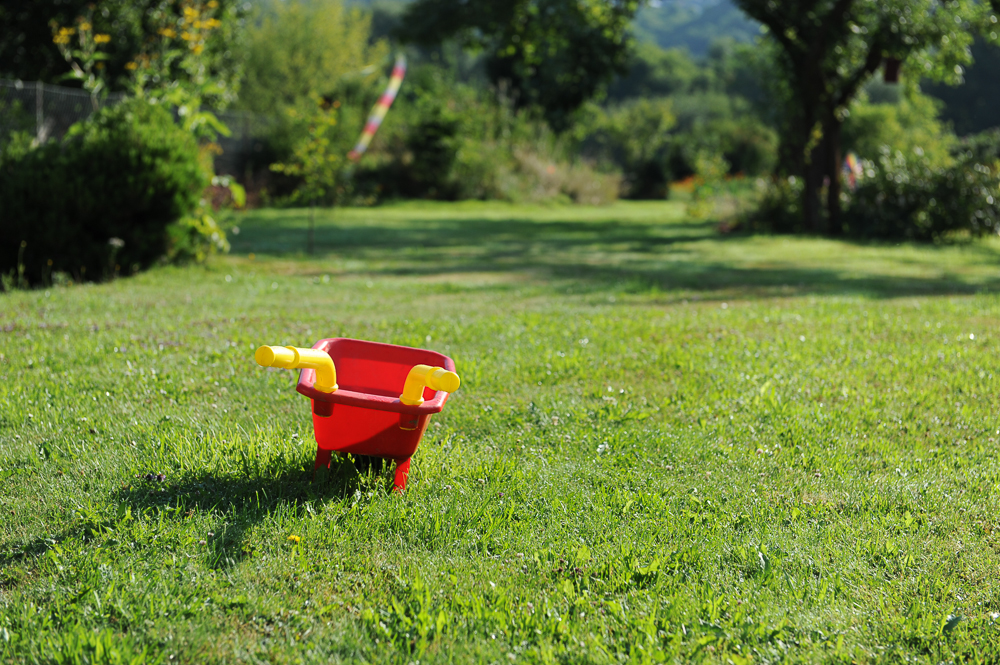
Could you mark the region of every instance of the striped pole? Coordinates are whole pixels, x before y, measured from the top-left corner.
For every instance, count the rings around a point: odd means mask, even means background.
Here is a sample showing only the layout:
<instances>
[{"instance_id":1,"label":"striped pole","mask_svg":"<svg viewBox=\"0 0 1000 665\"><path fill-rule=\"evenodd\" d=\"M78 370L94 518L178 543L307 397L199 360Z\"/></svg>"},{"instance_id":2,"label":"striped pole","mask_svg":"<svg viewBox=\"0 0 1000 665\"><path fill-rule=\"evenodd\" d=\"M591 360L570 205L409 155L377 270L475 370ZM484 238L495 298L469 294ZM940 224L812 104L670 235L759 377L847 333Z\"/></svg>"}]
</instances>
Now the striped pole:
<instances>
[{"instance_id":1,"label":"striped pole","mask_svg":"<svg viewBox=\"0 0 1000 665\"><path fill-rule=\"evenodd\" d=\"M354 162L358 161L364 153L385 117L399 90L406 71L406 56L400 53L397 57L390 79L388 87L373 108L362 132L358 142L348 155L349 159Z\"/></svg>"}]
</instances>

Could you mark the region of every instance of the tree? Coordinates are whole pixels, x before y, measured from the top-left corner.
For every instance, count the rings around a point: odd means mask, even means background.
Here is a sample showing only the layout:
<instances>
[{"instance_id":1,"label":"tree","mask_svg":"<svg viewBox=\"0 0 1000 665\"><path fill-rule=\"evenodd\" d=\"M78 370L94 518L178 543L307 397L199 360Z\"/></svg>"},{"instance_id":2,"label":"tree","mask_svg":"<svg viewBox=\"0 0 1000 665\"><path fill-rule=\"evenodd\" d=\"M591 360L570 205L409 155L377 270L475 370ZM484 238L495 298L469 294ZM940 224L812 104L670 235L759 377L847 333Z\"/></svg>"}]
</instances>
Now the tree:
<instances>
[{"instance_id":1,"label":"tree","mask_svg":"<svg viewBox=\"0 0 1000 665\"><path fill-rule=\"evenodd\" d=\"M248 30L248 46L239 106L260 114L278 117L293 108L312 109L315 95L343 94L345 86L356 85L363 81L370 85L382 75L389 51L384 39L370 44L371 16L356 8L348 10L340 0L316 0L309 2L291 0L271 4L263 14L259 23Z\"/></svg>"},{"instance_id":2,"label":"tree","mask_svg":"<svg viewBox=\"0 0 1000 665\"><path fill-rule=\"evenodd\" d=\"M399 32L402 39L426 46L437 44L454 37L466 47L484 51L486 72L494 84L508 86L517 107L538 106L554 129L563 129L568 126L571 116L582 104L596 95L615 75L624 73L628 62L631 21L642 0L484 0L476 2L465 0L416 0L404 14Z\"/></svg>"},{"instance_id":3,"label":"tree","mask_svg":"<svg viewBox=\"0 0 1000 665\"><path fill-rule=\"evenodd\" d=\"M745 13L763 24L774 52L786 98L781 163L786 172L804 177L804 223L807 231L841 232L840 197L841 126L858 91L883 64L891 69L903 62L906 72L939 80L957 80L971 60L969 47L977 33L997 42L999 0L992 0L989 4L972 0L735 0ZM826 228L823 224L821 189L827 181Z\"/></svg>"}]
</instances>

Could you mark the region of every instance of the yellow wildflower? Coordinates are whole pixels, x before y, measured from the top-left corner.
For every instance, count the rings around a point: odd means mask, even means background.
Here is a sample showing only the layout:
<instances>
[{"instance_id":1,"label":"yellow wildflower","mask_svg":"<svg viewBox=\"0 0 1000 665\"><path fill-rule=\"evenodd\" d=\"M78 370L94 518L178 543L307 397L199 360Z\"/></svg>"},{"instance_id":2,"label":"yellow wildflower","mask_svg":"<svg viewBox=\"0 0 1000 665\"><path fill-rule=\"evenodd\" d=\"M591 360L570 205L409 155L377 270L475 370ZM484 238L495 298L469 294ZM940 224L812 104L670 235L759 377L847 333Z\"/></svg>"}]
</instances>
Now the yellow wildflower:
<instances>
[{"instance_id":1,"label":"yellow wildflower","mask_svg":"<svg viewBox=\"0 0 1000 665\"><path fill-rule=\"evenodd\" d=\"M195 37L189 32L186 31L181 34L182 39L186 41L191 41Z\"/></svg>"},{"instance_id":2,"label":"yellow wildflower","mask_svg":"<svg viewBox=\"0 0 1000 665\"><path fill-rule=\"evenodd\" d=\"M138 66L136 62L129 62L125 65L125 69L130 71L135 70Z\"/></svg>"},{"instance_id":3,"label":"yellow wildflower","mask_svg":"<svg viewBox=\"0 0 1000 665\"><path fill-rule=\"evenodd\" d=\"M195 55L199 55L203 50L203 46L202 44L198 44L194 46L193 46L192 50Z\"/></svg>"},{"instance_id":4,"label":"yellow wildflower","mask_svg":"<svg viewBox=\"0 0 1000 665\"><path fill-rule=\"evenodd\" d=\"M295 535L292 535L288 536L287 540L294 543L298 543L302 540L299 536Z\"/></svg>"},{"instance_id":5,"label":"yellow wildflower","mask_svg":"<svg viewBox=\"0 0 1000 665\"><path fill-rule=\"evenodd\" d=\"M218 7L218 2L215 0L211 0L207 3L207 7L210 9L214 9Z\"/></svg>"},{"instance_id":6,"label":"yellow wildflower","mask_svg":"<svg viewBox=\"0 0 1000 665\"><path fill-rule=\"evenodd\" d=\"M106 34L95 34L94 39L95 43L98 44L107 43L111 41L110 35Z\"/></svg>"},{"instance_id":7,"label":"yellow wildflower","mask_svg":"<svg viewBox=\"0 0 1000 665\"><path fill-rule=\"evenodd\" d=\"M171 28L164 28L159 31L159 34L168 38L172 38L176 37L176 31Z\"/></svg>"},{"instance_id":8,"label":"yellow wildflower","mask_svg":"<svg viewBox=\"0 0 1000 665\"><path fill-rule=\"evenodd\" d=\"M62 27L64 28L60 28L58 32L53 38L54 43L59 44L66 44L70 42L70 37L75 33L75 29L66 27Z\"/></svg>"},{"instance_id":9,"label":"yellow wildflower","mask_svg":"<svg viewBox=\"0 0 1000 665\"><path fill-rule=\"evenodd\" d=\"M210 29L219 28L222 24L218 19L212 18L205 22L205 26Z\"/></svg>"},{"instance_id":10,"label":"yellow wildflower","mask_svg":"<svg viewBox=\"0 0 1000 665\"><path fill-rule=\"evenodd\" d=\"M90 30L92 26L88 23L87 22L83 22L79 25L79 29L82 31L86 31Z\"/></svg>"},{"instance_id":11,"label":"yellow wildflower","mask_svg":"<svg viewBox=\"0 0 1000 665\"><path fill-rule=\"evenodd\" d=\"M196 18L200 13L194 8L190 6L185 6L183 10L186 19L192 20Z\"/></svg>"}]
</instances>

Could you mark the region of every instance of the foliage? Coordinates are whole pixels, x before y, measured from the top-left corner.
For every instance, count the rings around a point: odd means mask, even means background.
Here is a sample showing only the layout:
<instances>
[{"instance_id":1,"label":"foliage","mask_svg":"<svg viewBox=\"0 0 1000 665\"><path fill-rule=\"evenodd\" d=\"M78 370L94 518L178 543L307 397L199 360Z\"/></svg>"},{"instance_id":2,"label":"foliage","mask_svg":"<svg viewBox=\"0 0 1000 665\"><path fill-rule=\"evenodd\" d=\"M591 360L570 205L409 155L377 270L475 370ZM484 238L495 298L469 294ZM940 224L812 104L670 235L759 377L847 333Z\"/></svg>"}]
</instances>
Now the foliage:
<instances>
[{"instance_id":1,"label":"foliage","mask_svg":"<svg viewBox=\"0 0 1000 665\"><path fill-rule=\"evenodd\" d=\"M618 101L631 98L642 98L657 97L691 91L704 77L705 68L699 66L685 51L678 49L664 49L649 43L640 43L636 47L626 72L611 83L608 90L608 99Z\"/></svg>"},{"instance_id":2,"label":"foliage","mask_svg":"<svg viewBox=\"0 0 1000 665\"><path fill-rule=\"evenodd\" d=\"M824 181L830 182L826 205L830 231L840 231L840 130L845 111L862 86L887 58L905 62L908 70L941 79L954 79L970 60L969 48L977 32L997 40L994 11L988 3L897 0L873 3L861 0L814 0L808 1L738 0L739 7L767 28L768 39L774 44L777 68L787 87L783 155L785 171L803 177L805 228L820 231L820 189Z\"/></svg>"},{"instance_id":3,"label":"foliage","mask_svg":"<svg viewBox=\"0 0 1000 665\"><path fill-rule=\"evenodd\" d=\"M467 47L485 51L485 69L494 86L506 81L518 107L539 107L552 127L558 130L567 129L575 111L600 92L615 74L623 72L627 63L630 23L639 5L638 0L493 0L472 3L461 0L418 0L407 7L399 37L420 44L437 44L454 37Z\"/></svg>"},{"instance_id":4,"label":"foliage","mask_svg":"<svg viewBox=\"0 0 1000 665\"><path fill-rule=\"evenodd\" d=\"M741 227L752 232L783 233L800 233L805 231L802 206L803 180L794 176L758 180L759 197L756 206L744 214L737 224Z\"/></svg>"},{"instance_id":5,"label":"foliage","mask_svg":"<svg viewBox=\"0 0 1000 665\"><path fill-rule=\"evenodd\" d=\"M971 161L986 164L1000 162L1000 128L965 137L957 142L952 149L953 156L961 160Z\"/></svg>"},{"instance_id":6,"label":"foliage","mask_svg":"<svg viewBox=\"0 0 1000 665\"><path fill-rule=\"evenodd\" d=\"M29 284L49 283L56 272L63 272L78 280L99 280L147 268L168 250L167 225L197 210L201 189L208 183L193 136L176 126L167 111L142 100L130 100L102 110L74 126L62 141L31 147L26 140L10 142L0 159L0 214L3 242L0 272L18 271Z\"/></svg>"},{"instance_id":7,"label":"foliage","mask_svg":"<svg viewBox=\"0 0 1000 665\"><path fill-rule=\"evenodd\" d=\"M333 202L347 183L340 173L347 165L343 158L360 132L368 112L385 83L384 70L388 49L384 40L370 41L370 16L357 9L348 9L338 0L303 2L295 0L285 3L272 3L262 10L259 21L249 28L247 58L241 89L240 108L254 113L256 150L240 156L245 165L239 170L251 173L257 187L265 187L269 200L288 203ZM306 169L312 173L308 187L303 180Z\"/></svg>"},{"instance_id":8,"label":"foliage","mask_svg":"<svg viewBox=\"0 0 1000 665\"><path fill-rule=\"evenodd\" d=\"M924 156L929 164L947 166L951 160L950 154L956 139L937 117L941 103L919 92L915 85L892 86L877 84L871 86L850 106L849 113L843 124L843 149L853 151L862 159L877 160L880 156L884 146L909 154ZM880 103L872 101L895 92L899 95L897 100Z\"/></svg>"},{"instance_id":9,"label":"foliage","mask_svg":"<svg viewBox=\"0 0 1000 665\"><path fill-rule=\"evenodd\" d=\"M605 203L617 197L618 176L599 173L574 158L568 136L556 136L544 123L524 110L517 110L507 98L456 81L440 67L422 66L413 69L354 178L360 194L371 198L406 197L448 199L500 199L518 201L567 200L584 203Z\"/></svg>"},{"instance_id":10,"label":"foliage","mask_svg":"<svg viewBox=\"0 0 1000 665\"><path fill-rule=\"evenodd\" d=\"M389 51L384 41L369 42L371 17L357 8L347 9L340 0L319 0L314 2L292 1L267 4L258 22L248 28L246 62L243 73L239 107L263 115L281 118L289 109L306 110L314 108L316 95L343 97L355 88L373 86L379 79Z\"/></svg>"},{"instance_id":11,"label":"foliage","mask_svg":"<svg viewBox=\"0 0 1000 665\"><path fill-rule=\"evenodd\" d=\"M67 63L53 39L52 25L58 37L60 28L75 30L81 17L86 17L93 34L107 35L107 41L95 45L94 53L101 56L92 70L99 82L109 91L131 91L135 87L132 66L144 54L161 53L163 35L158 31L171 28L180 36L186 8L197 11L204 19L218 21L205 36L198 59L203 68L196 75L214 82L205 103L218 110L233 100L237 92L242 50L244 16L249 5L242 0L106 0L95 6L92 0L35 0L31 2L7 2L0 4L0 22L5 28L0 34L0 76L24 80L39 80L50 83L60 82L68 72L74 73L72 63ZM168 72L158 71L162 84L189 78L192 74L182 68L183 59L173 59L174 67ZM190 47L184 40L176 40L169 49ZM87 59L74 57L79 65Z\"/></svg>"},{"instance_id":12,"label":"foliage","mask_svg":"<svg viewBox=\"0 0 1000 665\"><path fill-rule=\"evenodd\" d=\"M582 154L601 162L613 164L623 172L623 195L629 198L648 199L666 198L671 177L669 158L672 145L670 131L675 123L670 99L640 99L606 110L591 106L588 121L581 122L577 130Z\"/></svg>"},{"instance_id":13,"label":"foliage","mask_svg":"<svg viewBox=\"0 0 1000 665\"><path fill-rule=\"evenodd\" d=\"M87 15L77 17L75 27L59 27L53 23L53 40L62 56L72 69L64 77L79 81L85 90L91 94L93 109L97 110L97 98L105 90L106 84L103 76L98 75L104 69L107 55L100 50L99 46L110 41L110 35L93 32L93 10L88 10ZM76 48L71 44L76 40Z\"/></svg>"},{"instance_id":14,"label":"foliage","mask_svg":"<svg viewBox=\"0 0 1000 665\"><path fill-rule=\"evenodd\" d=\"M229 90L226 78L212 68L207 47L224 23L214 15L221 13L218 2L210 0L206 3L178 0L176 5L170 4L153 12L146 20L156 27L156 35L148 39L145 47L125 68L132 71L131 92L134 96L165 104L175 109L183 128L202 138L213 139L219 134L228 135L229 131L206 106L210 105L220 108L235 97L235 90Z\"/></svg>"},{"instance_id":15,"label":"foliage","mask_svg":"<svg viewBox=\"0 0 1000 665\"><path fill-rule=\"evenodd\" d=\"M921 86L930 95L940 99L943 103L941 116L943 120L952 124L956 133L960 136L964 136L1000 126L996 110L1000 105L1000 87L995 84L1000 78L1000 47L980 37L975 40L971 48L972 64L964 67L959 86L930 81Z\"/></svg>"},{"instance_id":16,"label":"foliage","mask_svg":"<svg viewBox=\"0 0 1000 665\"><path fill-rule=\"evenodd\" d=\"M300 211L256 210L241 216L233 254L194 268L164 269L117 283L4 294L0 315L0 662L23 665L103 658L160 663L306 662L437 663L947 663L998 662L1000 638L995 617L1000 366L999 238L956 247L841 242L817 238L719 236L712 222L694 222L679 202L622 202L603 208L412 202L375 208L317 211L318 257L296 258L306 220ZM465 384L431 420L416 454L405 496L391 496L384 476L359 476L346 461L313 479L312 414L289 372L266 372L251 360L261 342L307 345L331 334L434 349L453 357Z\"/></svg>"},{"instance_id":17,"label":"foliage","mask_svg":"<svg viewBox=\"0 0 1000 665\"><path fill-rule=\"evenodd\" d=\"M944 167L924 155L903 153L885 146L877 160L864 162L865 176L851 198L849 233L869 237L927 241L939 239L954 231L965 231L974 236L1000 233L1000 161L982 163L971 153Z\"/></svg>"},{"instance_id":18,"label":"foliage","mask_svg":"<svg viewBox=\"0 0 1000 665\"><path fill-rule=\"evenodd\" d=\"M308 114L293 108L286 111L291 122L299 126L297 133L300 137L293 146L291 156L285 161L272 164L271 170L295 178L299 183L290 202L301 204L336 204L342 197L346 188L345 168L347 161L345 157L354 135L346 135L338 126L339 101L328 103L317 96L313 98L313 107Z\"/></svg>"}]
</instances>

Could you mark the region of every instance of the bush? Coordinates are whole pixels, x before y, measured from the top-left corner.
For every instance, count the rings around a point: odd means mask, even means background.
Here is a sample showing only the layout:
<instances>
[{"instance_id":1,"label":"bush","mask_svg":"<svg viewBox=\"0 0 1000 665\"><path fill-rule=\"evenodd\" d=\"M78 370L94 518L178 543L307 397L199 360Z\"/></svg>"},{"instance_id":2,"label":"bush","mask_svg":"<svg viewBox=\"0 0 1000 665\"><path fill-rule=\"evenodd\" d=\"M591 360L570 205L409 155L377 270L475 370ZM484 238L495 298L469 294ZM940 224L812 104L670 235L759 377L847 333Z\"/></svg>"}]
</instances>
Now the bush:
<instances>
[{"instance_id":1,"label":"bush","mask_svg":"<svg viewBox=\"0 0 1000 665\"><path fill-rule=\"evenodd\" d=\"M32 148L25 140L10 142L0 154L0 274L17 270L21 284L47 283L55 272L67 273L76 280L97 280L146 268L169 251L168 224L195 212L207 180L194 138L176 126L167 110L139 100L129 100L102 110L72 127L63 140Z\"/></svg>"},{"instance_id":2,"label":"bush","mask_svg":"<svg viewBox=\"0 0 1000 665\"><path fill-rule=\"evenodd\" d=\"M589 164L573 159L569 138L556 136L542 121L524 111L518 111L502 96L451 80L443 70L430 66L415 67L354 176L354 195L363 201L395 197L443 199L497 199L513 201L541 201L562 200L583 203L605 203L617 198L618 174L597 173Z\"/></svg>"},{"instance_id":3,"label":"bush","mask_svg":"<svg viewBox=\"0 0 1000 665\"><path fill-rule=\"evenodd\" d=\"M591 105L577 132L582 154L620 169L623 173L622 194L628 198L643 199L662 199L667 197L671 175L668 163L671 141L670 131L675 123L671 101L665 98L630 101L607 110Z\"/></svg>"},{"instance_id":4,"label":"bush","mask_svg":"<svg viewBox=\"0 0 1000 665\"><path fill-rule=\"evenodd\" d=\"M785 178L776 178L770 181L759 181L760 194L757 206L740 220L739 226L751 231L782 233L795 233L804 231L804 221L802 208L804 183L802 179L793 176Z\"/></svg>"},{"instance_id":5,"label":"bush","mask_svg":"<svg viewBox=\"0 0 1000 665\"><path fill-rule=\"evenodd\" d=\"M860 236L889 239L936 240L953 231L966 231L976 236L1000 232L1000 180L996 162L985 164L971 156L947 166L934 165L928 159L885 148L878 160L865 162L865 176L852 199L847 217L850 233Z\"/></svg>"}]
</instances>

